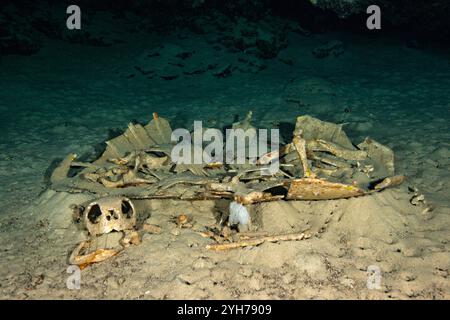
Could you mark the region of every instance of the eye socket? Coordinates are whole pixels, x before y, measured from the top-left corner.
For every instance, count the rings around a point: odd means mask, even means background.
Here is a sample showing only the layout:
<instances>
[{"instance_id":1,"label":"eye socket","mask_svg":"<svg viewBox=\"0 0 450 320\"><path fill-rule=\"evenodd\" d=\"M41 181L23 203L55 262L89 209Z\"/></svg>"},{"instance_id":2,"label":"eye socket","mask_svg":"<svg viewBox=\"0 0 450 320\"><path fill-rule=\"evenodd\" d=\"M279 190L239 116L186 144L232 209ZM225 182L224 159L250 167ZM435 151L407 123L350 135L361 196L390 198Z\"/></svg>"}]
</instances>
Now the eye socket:
<instances>
[{"instance_id":1,"label":"eye socket","mask_svg":"<svg viewBox=\"0 0 450 320\"><path fill-rule=\"evenodd\" d=\"M98 204L94 204L90 209L90 210L87 215L88 220L93 224L95 224L99 223L100 219L99 219L102 214L100 207Z\"/></svg>"},{"instance_id":2,"label":"eye socket","mask_svg":"<svg viewBox=\"0 0 450 320\"><path fill-rule=\"evenodd\" d=\"M129 219L130 218L131 218L133 213L133 209L130 202L129 201L123 200L121 205L121 209L124 216Z\"/></svg>"}]
</instances>

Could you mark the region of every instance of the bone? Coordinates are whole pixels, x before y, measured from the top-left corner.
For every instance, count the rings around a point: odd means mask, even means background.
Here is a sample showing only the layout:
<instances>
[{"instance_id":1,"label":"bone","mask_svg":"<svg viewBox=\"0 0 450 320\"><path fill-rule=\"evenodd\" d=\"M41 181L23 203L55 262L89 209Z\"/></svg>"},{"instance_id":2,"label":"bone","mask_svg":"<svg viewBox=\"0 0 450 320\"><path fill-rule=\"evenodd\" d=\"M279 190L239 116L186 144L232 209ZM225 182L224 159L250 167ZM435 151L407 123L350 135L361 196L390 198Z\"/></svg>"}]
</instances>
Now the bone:
<instances>
[{"instance_id":1,"label":"bone","mask_svg":"<svg viewBox=\"0 0 450 320\"><path fill-rule=\"evenodd\" d=\"M376 190L380 190L389 187L397 186L401 184L405 181L406 177L403 175L396 175L398 176L389 177L384 179L373 188Z\"/></svg>"},{"instance_id":2,"label":"bone","mask_svg":"<svg viewBox=\"0 0 450 320\"><path fill-rule=\"evenodd\" d=\"M300 179L292 180L286 199L299 200L317 200L340 199L360 196L365 194L364 191L355 186L330 182L326 180L314 178L304 178Z\"/></svg>"},{"instance_id":3,"label":"bone","mask_svg":"<svg viewBox=\"0 0 450 320\"><path fill-rule=\"evenodd\" d=\"M365 160L367 157L367 152L360 150L352 150L341 147L339 145L323 140L318 140L314 141L311 141L308 146L308 149L311 149L315 151L325 151L329 152L338 157L347 160Z\"/></svg>"},{"instance_id":4,"label":"bone","mask_svg":"<svg viewBox=\"0 0 450 320\"><path fill-rule=\"evenodd\" d=\"M65 180L66 179L71 166L71 163L76 159L77 155L72 153L66 156L66 157L60 164L53 172L50 178L50 182L53 184L56 184Z\"/></svg>"},{"instance_id":5,"label":"bone","mask_svg":"<svg viewBox=\"0 0 450 320\"><path fill-rule=\"evenodd\" d=\"M123 250L109 249L98 249L93 252L86 254L81 254L82 250L89 248L91 242L88 240L82 242L74 249L69 258L69 263L73 265L78 265L81 270L92 264L104 261L116 255Z\"/></svg>"},{"instance_id":6,"label":"bone","mask_svg":"<svg viewBox=\"0 0 450 320\"><path fill-rule=\"evenodd\" d=\"M139 177L137 173L134 171L129 171L121 176L123 177L117 181L111 181L103 177L98 180L106 187L111 188L121 188L132 185L134 186L139 185L152 184L158 181L156 178L152 179Z\"/></svg>"},{"instance_id":7,"label":"bone","mask_svg":"<svg viewBox=\"0 0 450 320\"><path fill-rule=\"evenodd\" d=\"M150 234L160 234L162 232L162 228L158 226L146 223L142 226L143 231Z\"/></svg>"},{"instance_id":8,"label":"bone","mask_svg":"<svg viewBox=\"0 0 450 320\"><path fill-rule=\"evenodd\" d=\"M317 160L326 164L328 164L338 168L350 168L351 166L352 165L336 157L329 156L324 154L319 154L315 153L311 156L313 160Z\"/></svg>"},{"instance_id":9,"label":"bone","mask_svg":"<svg viewBox=\"0 0 450 320\"><path fill-rule=\"evenodd\" d=\"M304 232L299 234L290 234L282 235L268 236L235 242L227 243L211 244L206 246L207 249L215 251L221 251L239 248L251 246L257 246L265 242L293 241L303 240L310 238Z\"/></svg>"},{"instance_id":10,"label":"bone","mask_svg":"<svg viewBox=\"0 0 450 320\"><path fill-rule=\"evenodd\" d=\"M107 160L113 163L118 165L122 165L133 166L135 171L143 170L145 165L145 169L157 169L162 167L169 161L167 156L162 157L158 157L152 156L144 152L138 152L134 151L130 153L125 157L121 158L114 158Z\"/></svg>"},{"instance_id":11,"label":"bone","mask_svg":"<svg viewBox=\"0 0 450 320\"><path fill-rule=\"evenodd\" d=\"M124 237L120 240L120 244L125 248L130 246L131 245L137 245L141 244L142 240L142 239L140 235L137 231L134 230L130 231L128 230L123 233L125 233Z\"/></svg>"},{"instance_id":12,"label":"bone","mask_svg":"<svg viewBox=\"0 0 450 320\"><path fill-rule=\"evenodd\" d=\"M309 177L314 178L315 178L315 174L314 174L309 166L306 151L306 142L301 136L301 130L300 130L293 139L293 143L296 149L303 169L303 173L304 177L309 178Z\"/></svg>"},{"instance_id":13,"label":"bone","mask_svg":"<svg viewBox=\"0 0 450 320\"><path fill-rule=\"evenodd\" d=\"M281 199L285 198L284 197L284 195L273 195L268 192L254 191L243 195L236 195L235 198L236 202L246 205L260 202L273 201Z\"/></svg>"},{"instance_id":14,"label":"bone","mask_svg":"<svg viewBox=\"0 0 450 320\"><path fill-rule=\"evenodd\" d=\"M147 126L144 127L150 137L158 144L167 144L171 143L171 138L172 130L170 125L168 121L160 116L155 112L153 114L153 118Z\"/></svg>"},{"instance_id":15,"label":"bone","mask_svg":"<svg viewBox=\"0 0 450 320\"><path fill-rule=\"evenodd\" d=\"M108 233L112 231L117 231L130 230L134 228L136 223L136 210L132 201L125 197L110 196L94 200L87 204L83 214L83 218L85 225L91 236L99 235Z\"/></svg>"}]
</instances>

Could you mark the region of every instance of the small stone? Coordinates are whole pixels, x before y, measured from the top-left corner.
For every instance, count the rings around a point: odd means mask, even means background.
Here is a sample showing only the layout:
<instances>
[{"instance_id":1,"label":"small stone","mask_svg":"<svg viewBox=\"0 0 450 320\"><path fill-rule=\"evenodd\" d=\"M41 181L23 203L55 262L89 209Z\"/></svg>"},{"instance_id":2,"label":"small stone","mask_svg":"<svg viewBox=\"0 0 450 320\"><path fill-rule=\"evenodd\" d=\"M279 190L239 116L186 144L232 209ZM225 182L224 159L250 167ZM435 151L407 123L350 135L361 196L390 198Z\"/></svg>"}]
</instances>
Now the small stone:
<instances>
[{"instance_id":1,"label":"small stone","mask_svg":"<svg viewBox=\"0 0 450 320\"><path fill-rule=\"evenodd\" d=\"M293 282L294 282L295 278L292 274L289 273L285 275L282 278L282 282L285 284L289 284Z\"/></svg>"},{"instance_id":2,"label":"small stone","mask_svg":"<svg viewBox=\"0 0 450 320\"><path fill-rule=\"evenodd\" d=\"M175 236L176 236L180 235L180 231L179 228L175 228L171 230L170 233Z\"/></svg>"},{"instance_id":3,"label":"small stone","mask_svg":"<svg viewBox=\"0 0 450 320\"><path fill-rule=\"evenodd\" d=\"M413 196L410 201L411 204L417 206L420 202L424 202L425 198L426 197L422 194L417 194Z\"/></svg>"},{"instance_id":4,"label":"small stone","mask_svg":"<svg viewBox=\"0 0 450 320\"><path fill-rule=\"evenodd\" d=\"M388 244L391 245L396 243L397 241L394 237L390 236L387 236L384 241Z\"/></svg>"},{"instance_id":5,"label":"small stone","mask_svg":"<svg viewBox=\"0 0 450 320\"><path fill-rule=\"evenodd\" d=\"M211 261L211 259L204 257L200 257L202 258L199 258L193 262L192 266L194 269L213 268L215 265L213 261Z\"/></svg>"},{"instance_id":6,"label":"small stone","mask_svg":"<svg viewBox=\"0 0 450 320\"><path fill-rule=\"evenodd\" d=\"M422 248L418 247L410 246L406 246L408 247L403 248L402 252L405 257L416 257L420 256L422 252Z\"/></svg>"},{"instance_id":7,"label":"small stone","mask_svg":"<svg viewBox=\"0 0 450 320\"><path fill-rule=\"evenodd\" d=\"M242 268L239 270L239 274L245 277L251 277L253 273L253 270L250 268Z\"/></svg>"},{"instance_id":8,"label":"small stone","mask_svg":"<svg viewBox=\"0 0 450 320\"><path fill-rule=\"evenodd\" d=\"M115 280L117 279L111 278L107 278L109 279L105 280L105 285L107 286L108 290L115 290L119 289L119 285L117 281Z\"/></svg>"},{"instance_id":9,"label":"small stone","mask_svg":"<svg viewBox=\"0 0 450 320\"><path fill-rule=\"evenodd\" d=\"M412 289L407 289L405 293L409 298L412 298L417 296L419 294L417 293Z\"/></svg>"},{"instance_id":10,"label":"small stone","mask_svg":"<svg viewBox=\"0 0 450 320\"><path fill-rule=\"evenodd\" d=\"M142 229L146 232L152 234L160 234L162 230L162 228L158 226L152 224L144 223Z\"/></svg>"},{"instance_id":11,"label":"small stone","mask_svg":"<svg viewBox=\"0 0 450 320\"><path fill-rule=\"evenodd\" d=\"M406 281L408 282L413 281L417 278L417 276L410 272L402 272L401 274L401 278Z\"/></svg>"},{"instance_id":12,"label":"small stone","mask_svg":"<svg viewBox=\"0 0 450 320\"><path fill-rule=\"evenodd\" d=\"M425 220L429 220L434 217L433 210L434 208L430 206L428 206L422 210L421 214L421 218Z\"/></svg>"},{"instance_id":13,"label":"small stone","mask_svg":"<svg viewBox=\"0 0 450 320\"><path fill-rule=\"evenodd\" d=\"M261 290L263 287L263 285L261 279L258 278L260 277L254 277L250 279L248 285L249 288L254 290L257 291Z\"/></svg>"},{"instance_id":14,"label":"small stone","mask_svg":"<svg viewBox=\"0 0 450 320\"><path fill-rule=\"evenodd\" d=\"M339 248L337 253L337 257L340 258L344 257L347 253L347 249L342 247L340 248Z\"/></svg>"},{"instance_id":15,"label":"small stone","mask_svg":"<svg viewBox=\"0 0 450 320\"><path fill-rule=\"evenodd\" d=\"M362 250L364 250L370 248L370 240L368 238L360 237L355 241L355 243L356 247Z\"/></svg>"},{"instance_id":16,"label":"small stone","mask_svg":"<svg viewBox=\"0 0 450 320\"><path fill-rule=\"evenodd\" d=\"M358 270L363 271L367 271L367 266L366 264L361 262L357 262L356 265L355 265Z\"/></svg>"},{"instance_id":17,"label":"small stone","mask_svg":"<svg viewBox=\"0 0 450 320\"><path fill-rule=\"evenodd\" d=\"M193 248L195 248L199 246L199 244L197 240L189 239L188 238L187 243L188 247Z\"/></svg>"},{"instance_id":18,"label":"small stone","mask_svg":"<svg viewBox=\"0 0 450 320\"><path fill-rule=\"evenodd\" d=\"M187 274L180 274L176 279L185 284L190 285L194 283L196 279L191 275Z\"/></svg>"},{"instance_id":19,"label":"small stone","mask_svg":"<svg viewBox=\"0 0 450 320\"><path fill-rule=\"evenodd\" d=\"M341 279L340 283L344 286L351 288L354 288L355 280L348 278L345 278Z\"/></svg>"}]
</instances>

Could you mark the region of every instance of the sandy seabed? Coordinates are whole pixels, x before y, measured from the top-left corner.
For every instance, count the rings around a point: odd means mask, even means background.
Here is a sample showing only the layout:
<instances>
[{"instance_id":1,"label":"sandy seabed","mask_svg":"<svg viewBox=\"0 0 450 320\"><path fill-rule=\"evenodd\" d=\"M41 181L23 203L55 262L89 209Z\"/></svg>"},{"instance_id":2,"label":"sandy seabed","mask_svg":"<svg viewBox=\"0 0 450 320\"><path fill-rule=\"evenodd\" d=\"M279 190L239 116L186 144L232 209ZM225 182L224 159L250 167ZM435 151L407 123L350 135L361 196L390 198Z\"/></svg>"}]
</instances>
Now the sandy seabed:
<instances>
[{"instance_id":1,"label":"sandy seabed","mask_svg":"<svg viewBox=\"0 0 450 320\"><path fill-rule=\"evenodd\" d=\"M170 43L187 49L196 47L199 61L218 57L223 64L234 59L231 53L215 52L203 37L188 35L182 38L130 35L128 42L107 48L89 47L51 41L37 54L29 57L2 56L0 72L0 104L2 133L0 137L0 238L0 297L4 299L76 298L179 299L228 299L232 298L281 299L315 298L335 299L449 299L450 179L449 123L450 115L450 61L448 53L411 49L392 39L370 40L344 34L325 34L306 37L291 33L288 47L275 59L263 61L267 68L255 74L235 72L227 78L217 78L208 73L181 76L169 81L157 77L150 79L135 68L147 54L162 43ZM259 246L219 253L204 249L211 240L200 237L195 230L215 222L217 204L213 201L149 201L145 203L149 215L148 222L162 226L162 234L145 235L141 245L130 247L116 257L82 270L80 290L68 290L66 284L69 252L87 236L72 223L69 205L87 200L89 196L48 191L48 174L55 161L72 152L92 158L112 132L122 131L131 120L148 122L153 111L169 119L174 127L192 128L194 120L201 120L209 126L220 128L233 122L236 115L242 116L252 109L257 127L271 127L286 123L293 125L297 115L309 114L323 120L346 124L346 130L352 141L360 143L367 135L393 148L396 156L396 172L408 176L407 181L399 187L368 196L345 200L272 202L252 206L252 216L268 232L283 233L301 230L307 227L318 233L307 241L266 243ZM310 53L318 44L338 38L346 45L342 56L317 59ZM177 229L170 218L181 213L191 214L195 221L193 229ZM378 266L381 272L381 288L367 289L368 268ZM430 210L420 203L412 205L414 190L424 195Z\"/></svg>"}]
</instances>

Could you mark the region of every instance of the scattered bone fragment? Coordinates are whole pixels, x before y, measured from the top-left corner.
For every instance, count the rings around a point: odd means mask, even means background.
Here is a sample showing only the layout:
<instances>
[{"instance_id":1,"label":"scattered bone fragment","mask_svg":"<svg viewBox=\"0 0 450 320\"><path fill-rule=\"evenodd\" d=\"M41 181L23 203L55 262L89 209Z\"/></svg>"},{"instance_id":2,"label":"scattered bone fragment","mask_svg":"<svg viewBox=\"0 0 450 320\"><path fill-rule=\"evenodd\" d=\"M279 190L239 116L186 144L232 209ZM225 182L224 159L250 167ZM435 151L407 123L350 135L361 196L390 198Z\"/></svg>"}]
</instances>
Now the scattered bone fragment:
<instances>
[{"instance_id":1,"label":"scattered bone fragment","mask_svg":"<svg viewBox=\"0 0 450 320\"><path fill-rule=\"evenodd\" d=\"M274 160L275 159L279 158L280 154L281 154L280 150L276 150L267 153L258 158L258 159L256 162L257 165L264 165L268 164Z\"/></svg>"},{"instance_id":2,"label":"scattered bone fragment","mask_svg":"<svg viewBox=\"0 0 450 320\"><path fill-rule=\"evenodd\" d=\"M207 249L215 251L220 251L251 246L257 246L265 242L293 241L301 240L309 238L304 232L299 234L289 234L283 235L267 236L234 242L228 243L211 244L206 246Z\"/></svg>"},{"instance_id":3,"label":"scattered bone fragment","mask_svg":"<svg viewBox=\"0 0 450 320\"><path fill-rule=\"evenodd\" d=\"M182 214L178 215L176 219L176 223L179 225L185 224L189 222L191 220L190 217L185 214Z\"/></svg>"},{"instance_id":4,"label":"scattered bone fragment","mask_svg":"<svg viewBox=\"0 0 450 320\"><path fill-rule=\"evenodd\" d=\"M135 230L131 230L133 231L125 231L124 233L124 237L121 239L120 244L125 248L131 245L137 245L141 244L142 240L141 235Z\"/></svg>"},{"instance_id":5,"label":"scattered bone fragment","mask_svg":"<svg viewBox=\"0 0 450 320\"><path fill-rule=\"evenodd\" d=\"M388 177L384 179L379 183L375 185L374 189L377 190L384 189L388 187L398 186L404 182L406 178L404 175L398 175L396 176Z\"/></svg>"},{"instance_id":6,"label":"scattered bone fragment","mask_svg":"<svg viewBox=\"0 0 450 320\"><path fill-rule=\"evenodd\" d=\"M434 206L430 205L426 205L426 206L421 212L421 218L425 220L427 220L431 219L434 215Z\"/></svg>"},{"instance_id":7,"label":"scattered bone fragment","mask_svg":"<svg viewBox=\"0 0 450 320\"><path fill-rule=\"evenodd\" d=\"M410 203L416 206L420 204L425 202L425 196L422 194L416 194L411 198Z\"/></svg>"},{"instance_id":8,"label":"scattered bone fragment","mask_svg":"<svg viewBox=\"0 0 450 320\"><path fill-rule=\"evenodd\" d=\"M409 186L409 191L413 193L412 197L410 199L410 203L413 205L421 208L421 212L420 217L425 220L429 220L430 219L434 216L434 212L433 212L435 208L434 205L428 203L424 194L420 193L418 188L414 186L410 187Z\"/></svg>"},{"instance_id":9,"label":"scattered bone fragment","mask_svg":"<svg viewBox=\"0 0 450 320\"><path fill-rule=\"evenodd\" d=\"M175 217L174 218L173 220L179 228L191 228L193 225L193 217L190 215L189 215L182 213Z\"/></svg>"},{"instance_id":10,"label":"scattered bone fragment","mask_svg":"<svg viewBox=\"0 0 450 320\"><path fill-rule=\"evenodd\" d=\"M121 252L121 250L111 249L98 249L89 253L84 252L89 249L91 243L90 239L82 242L74 249L69 258L69 263L72 265L78 265L81 270L92 264L104 261L116 255Z\"/></svg>"},{"instance_id":11,"label":"scattered bone fragment","mask_svg":"<svg viewBox=\"0 0 450 320\"><path fill-rule=\"evenodd\" d=\"M150 234L160 234L162 232L162 228L158 226L152 224L144 223L142 227L143 231Z\"/></svg>"},{"instance_id":12,"label":"scattered bone fragment","mask_svg":"<svg viewBox=\"0 0 450 320\"><path fill-rule=\"evenodd\" d=\"M213 237L214 233L213 235L213 232L208 230L209 231L201 231L195 232L199 235L204 238L209 238Z\"/></svg>"}]
</instances>

